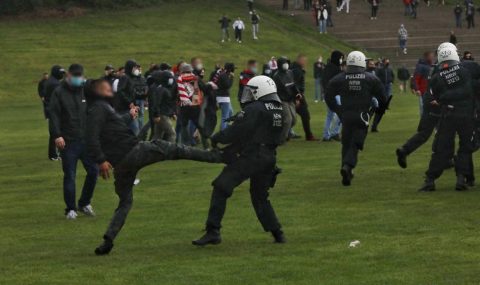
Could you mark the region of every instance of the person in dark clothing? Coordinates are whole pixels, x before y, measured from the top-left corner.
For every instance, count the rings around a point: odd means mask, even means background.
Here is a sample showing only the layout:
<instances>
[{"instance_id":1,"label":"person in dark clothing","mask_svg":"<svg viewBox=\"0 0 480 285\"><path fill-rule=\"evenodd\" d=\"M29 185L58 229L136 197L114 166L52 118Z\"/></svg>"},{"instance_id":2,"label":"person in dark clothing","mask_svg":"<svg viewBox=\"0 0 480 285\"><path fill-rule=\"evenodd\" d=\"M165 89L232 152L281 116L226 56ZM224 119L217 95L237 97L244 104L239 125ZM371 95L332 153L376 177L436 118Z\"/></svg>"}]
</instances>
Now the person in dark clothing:
<instances>
[{"instance_id":1,"label":"person in dark clothing","mask_svg":"<svg viewBox=\"0 0 480 285\"><path fill-rule=\"evenodd\" d=\"M305 55L300 54L292 65L292 71L296 88L300 91L301 96L296 98L296 112L301 118L306 140L309 141L317 141L313 134L311 130L310 121L310 114L307 102L305 98L305 72L306 74L305 68L307 63L307 59Z\"/></svg>"},{"instance_id":2,"label":"person in dark clothing","mask_svg":"<svg viewBox=\"0 0 480 285\"><path fill-rule=\"evenodd\" d=\"M474 61L474 59L471 52L469 51L465 51L462 59L464 62L467 61Z\"/></svg>"},{"instance_id":3,"label":"person in dark clothing","mask_svg":"<svg viewBox=\"0 0 480 285\"><path fill-rule=\"evenodd\" d=\"M229 25L231 21L231 20L224 14L220 20L218 21L220 24L222 32L221 42L223 43L226 40L230 41L229 32Z\"/></svg>"},{"instance_id":4,"label":"person in dark clothing","mask_svg":"<svg viewBox=\"0 0 480 285\"><path fill-rule=\"evenodd\" d=\"M460 63L456 48L451 47L440 50L438 54L438 61L440 65L440 70L432 76L430 83L430 91L435 103L438 104L441 110L441 116L433 147L433 151L429 167L426 173L426 179L419 191L427 192L435 190L435 180L440 177L443 172L448 166L452 157L452 151L454 147L456 134L458 134L459 140L459 146L455 161L455 167L457 178L455 189L459 191L467 190L466 176L472 173L471 164L471 157L473 150L473 145L472 140L474 127L473 81L470 72L464 67Z\"/></svg>"},{"instance_id":5,"label":"person in dark clothing","mask_svg":"<svg viewBox=\"0 0 480 285\"><path fill-rule=\"evenodd\" d=\"M471 2L467 4L466 12L467 26L468 29L473 28L475 27L474 20L475 12L475 8L473 2Z\"/></svg>"},{"instance_id":6,"label":"person in dark clothing","mask_svg":"<svg viewBox=\"0 0 480 285\"><path fill-rule=\"evenodd\" d=\"M334 26L333 21L332 5L331 5L330 1L326 1L326 3L324 4L326 8L328 16L326 22L327 27L332 27Z\"/></svg>"},{"instance_id":7,"label":"person in dark clothing","mask_svg":"<svg viewBox=\"0 0 480 285\"><path fill-rule=\"evenodd\" d=\"M88 152L91 157L99 166L101 176L105 179L110 178L110 170L114 168L115 191L119 198L119 203L108 228L103 237L103 243L94 250L97 255L106 255L113 249L113 242L124 224L133 202L133 184L137 173L144 167L160 161L185 159L215 163L219 163L223 160L219 151L211 152L183 146L160 140L156 140L149 142L140 142L128 126L130 120L136 116L136 109L131 109L129 113L120 114L113 109L110 103L113 96L112 90L107 81L101 79L90 81L86 88L86 92L89 103L87 123L87 142Z\"/></svg>"},{"instance_id":8,"label":"person in dark clothing","mask_svg":"<svg viewBox=\"0 0 480 285\"><path fill-rule=\"evenodd\" d=\"M379 1L381 0L369 0L369 1L371 5L371 15L370 19L372 20L376 20L377 19L377 15L379 6Z\"/></svg>"},{"instance_id":9,"label":"person in dark clothing","mask_svg":"<svg viewBox=\"0 0 480 285\"><path fill-rule=\"evenodd\" d=\"M290 61L285 57L280 57L277 62L279 67L273 76L274 81L277 89L277 93L282 102L283 110L283 125L282 138L284 143L287 139L288 141L290 131L296 123L296 111L295 100L301 96L301 95L295 84L293 73L290 69Z\"/></svg>"},{"instance_id":10,"label":"person in dark clothing","mask_svg":"<svg viewBox=\"0 0 480 285\"><path fill-rule=\"evenodd\" d=\"M338 114L342 121L343 126L342 137L342 165L341 169L342 183L345 186L349 186L353 177L353 170L357 163L358 151L363 150L364 142L368 132L369 110L374 104L378 108L382 108L386 103L383 86L379 79L374 75L365 71L366 65L366 59L364 54L357 51L352 51L347 58L347 71L339 74L332 79L328 85L326 95L326 100L328 107Z\"/></svg>"},{"instance_id":11,"label":"person in dark clothing","mask_svg":"<svg viewBox=\"0 0 480 285\"><path fill-rule=\"evenodd\" d=\"M111 65L107 65L104 70L104 74L103 79L107 80L110 84L112 87L114 82L117 78L116 73L114 67Z\"/></svg>"},{"instance_id":12,"label":"person in dark clothing","mask_svg":"<svg viewBox=\"0 0 480 285\"><path fill-rule=\"evenodd\" d=\"M45 87L49 77L49 74L47 73L43 73L41 80L38 82L37 89L38 96L39 96L42 102L44 114L45 119L48 119L47 108L47 106L45 100L45 96L46 98L45 91L46 93Z\"/></svg>"},{"instance_id":13,"label":"person in dark clothing","mask_svg":"<svg viewBox=\"0 0 480 285\"><path fill-rule=\"evenodd\" d=\"M176 116L176 106L178 99L177 89L173 75L168 71L156 71L151 74L151 76L153 83L150 85L148 93L149 117L151 124L153 121L152 132L152 140L163 140L174 143L176 139L176 135L171 120Z\"/></svg>"},{"instance_id":14,"label":"person in dark clothing","mask_svg":"<svg viewBox=\"0 0 480 285\"><path fill-rule=\"evenodd\" d=\"M273 74L272 75L272 71L269 64L268 63L264 63L266 64L263 64L262 69L262 75L267 76L271 78L272 78Z\"/></svg>"},{"instance_id":15,"label":"person in dark clothing","mask_svg":"<svg viewBox=\"0 0 480 285\"><path fill-rule=\"evenodd\" d=\"M462 28L462 14L463 10L461 6L457 2L457 4L454 9L454 13L455 17L456 28Z\"/></svg>"},{"instance_id":16,"label":"person in dark clothing","mask_svg":"<svg viewBox=\"0 0 480 285\"><path fill-rule=\"evenodd\" d=\"M114 103L115 110L120 113L129 113L131 109L135 108L142 113L141 106L137 106L138 101L146 99L147 89L147 84L145 78L141 76L141 72L140 65L134 60L128 60L125 64L125 75L120 78L115 96ZM138 118L133 120L130 126L135 134L139 133L141 128L139 124Z\"/></svg>"},{"instance_id":17,"label":"person in dark clothing","mask_svg":"<svg viewBox=\"0 0 480 285\"><path fill-rule=\"evenodd\" d=\"M44 92L43 102L46 107L46 116L48 120L50 118L49 113L49 107L50 99L52 96L54 90L59 86L65 75L65 71L62 67L58 65L54 65L51 69L50 75L48 79L44 85ZM53 161L59 160L60 158L55 145L55 138L49 135L48 152L48 158Z\"/></svg>"},{"instance_id":18,"label":"person in dark clothing","mask_svg":"<svg viewBox=\"0 0 480 285\"><path fill-rule=\"evenodd\" d=\"M238 96L238 101L240 102L242 94L243 94L244 87L250 80L251 79L257 75L258 69L256 60L250 59L247 63L246 69L241 72L239 76L239 88L237 98ZM243 110L243 105L242 108Z\"/></svg>"},{"instance_id":19,"label":"person in dark clothing","mask_svg":"<svg viewBox=\"0 0 480 285\"><path fill-rule=\"evenodd\" d=\"M230 94L230 90L233 85L235 66L233 63L225 63L224 67L222 72L219 72L213 81L217 87L216 94L217 100L221 113L221 120L220 129L222 130L227 127L227 119L233 116L233 110L231 102Z\"/></svg>"},{"instance_id":20,"label":"person in dark clothing","mask_svg":"<svg viewBox=\"0 0 480 285\"><path fill-rule=\"evenodd\" d=\"M458 44L457 43L457 38L454 31L451 31L450 33L450 37L449 42L453 44L454 45Z\"/></svg>"},{"instance_id":21,"label":"person in dark clothing","mask_svg":"<svg viewBox=\"0 0 480 285\"><path fill-rule=\"evenodd\" d=\"M313 75L315 82L315 91L314 102L317 103L320 101L324 101L324 90L322 84L322 80L325 67L325 65L323 62L323 58L320 56L313 66Z\"/></svg>"},{"instance_id":22,"label":"person in dark clothing","mask_svg":"<svg viewBox=\"0 0 480 285\"><path fill-rule=\"evenodd\" d=\"M385 95L387 99L385 108L376 108L371 129L372 132L378 132L378 126L385 113L385 110L389 108L390 103L393 97L393 85L395 77L394 72L390 66L390 62L387 58L383 60L383 66L377 70L375 74L379 78L383 85L385 89Z\"/></svg>"},{"instance_id":23,"label":"person in dark clothing","mask_svg":"<svg viewBox=\"0 0 480 285\"><path fill-rule=\"evenodd\" d=\"M405 65L404 65L398 69L397 72L397 76L400 82L400 88L403 93L406 93L407 91L407 81L410 80L410 73L408 69L407 69Z\"/></svg>"},{"instance_id":24,"label":"person in dark clothing","mask_svg":"<svg viewBox=\"0 0 480 285\"><path fill-rule=\"evenodd\" d=\"M52 93L49 104L49 128L51 137L55 140L55 145L60 151L62 162L62 166L64 174L63 185L64 198L66 206L65 213L67 219L75 219L77 216L77 205L75 200L76 190L75 180L76 175L77 161L81 161L87 173L83 187L81 196L78 202L78 209L86 215L95 216L91 205L91 201L96 183L98 174L98 169L96 165L87 154L85 142L85 132L87 112L87 105L83 90L84 77L83 72L83 67L78 64L72 64L69 68L66 80L61 83Z\"/></svg>"},{"instance_id":25,"label":"person in dark clothing","mask_svg":"<svg viewBox=\"0 0 480 285\"><path fill-rule=\"evenodd\" d=\"M237 116L232 124L212 137L212 143L228 145L224 152L231 151L231 157L222 172L213 182L213 189L208 217L206 223L206 233L200 239L192 241L193 245L202 246L209 244L219 244L221 240L220 230L222 221L226 208L227 199L232 195L235 188L246 180L250 178L250 192L252 203L258 219L266 232L271 232L276 243L286 242L280 223L268 198L269 194L268 189L274 187L276 176L279 172L276 166L276 148L282 141L282 103L277 95L274 81L266 76L257 76L250 80L244 90L241 102L246 105L243 111Z\"/></svg>"},{"instance_id":26,"label":"person in dark clothing","mask_svg":"<svg viewBox=\"0 0 480 285\"><path fill-rule=\"evenodd\" d=\"M331 110L327 103L327 111L325 123L323 133L323 141L327 142L333 140L340 141L340 134L341 124L340 120L333 110ZM344 55L339 51L333 51L329 61L325 67L324 74L322 81L322 85L325 91L330 80L338 74L341 73L341 67L343 60Z\"/></svg>"}]
</instances>

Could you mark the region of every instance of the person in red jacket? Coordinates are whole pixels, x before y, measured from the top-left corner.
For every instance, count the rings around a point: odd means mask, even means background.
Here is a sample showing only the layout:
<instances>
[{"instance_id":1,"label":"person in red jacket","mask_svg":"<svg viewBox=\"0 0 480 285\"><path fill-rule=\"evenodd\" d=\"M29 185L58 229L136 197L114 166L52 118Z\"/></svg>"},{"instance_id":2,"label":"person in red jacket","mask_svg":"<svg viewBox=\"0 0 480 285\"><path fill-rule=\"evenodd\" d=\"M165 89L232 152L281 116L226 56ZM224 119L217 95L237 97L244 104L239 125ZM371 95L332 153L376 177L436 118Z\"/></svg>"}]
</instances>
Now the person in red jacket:
<instances>
[{"instance_id":1,"label":"person in red jacket","mask_svg":"<svg viewBox=\"0 0 480 285\"><path fill-rule=\"evenodd\" d=\"M247 84L249 80L256 76L256 75L258 71L257 61L253 59L249 59L247 63L246 69L241 72L239 76L239 82L238 99L241 105L242 105L240 101L244 88ZM243 110L243 105L242 108Z\"/></svg>"},{"instance_id":2,"label":"person in red jacket","mask_svg":"<svg viewBox=\"0 0 480 285\"><path fill-rule=\"evenodd\" d=\"M413 77L414 81L414 91L419 98L420 110L420 114L422 114L423 108L423 103L422 96L426 93L428 89L428 85L431 74L432 66L434 63L435 58L435 54L430 51L424 52L423 58L419 59L415 69Z\"/></svg>"}]
</instances>

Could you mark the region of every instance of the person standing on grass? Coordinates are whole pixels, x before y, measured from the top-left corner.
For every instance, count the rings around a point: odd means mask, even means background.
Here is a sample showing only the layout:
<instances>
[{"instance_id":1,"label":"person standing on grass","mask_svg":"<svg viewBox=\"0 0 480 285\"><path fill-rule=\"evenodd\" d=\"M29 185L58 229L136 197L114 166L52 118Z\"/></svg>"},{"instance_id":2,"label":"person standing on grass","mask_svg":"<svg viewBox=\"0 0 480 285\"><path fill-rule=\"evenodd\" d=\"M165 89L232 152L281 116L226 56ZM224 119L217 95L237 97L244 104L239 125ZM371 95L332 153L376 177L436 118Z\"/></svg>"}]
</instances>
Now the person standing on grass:
<instances>
[{"instance_id":1,"label":"person standing on grass","mask_svg":"<svg viewBox=\"0 0 480 285\"><path fill-rule=\"evenodd\" d=\"M242 43L242 33L245 28L245 24L244 23L241 19L242 18L238 17L233 24L233 28L235 32L235 38L238 43Z\"/></svg>"},{"instance_id":2,"label":"person standing on grass","mask_svg":"<svg viewBox=\"0 0 480 285\"><path fill-rule=\"evenodd\" d=\"M253 10L251 16L252 28L253 38L254 40L258 40L259 26L260 17L257 13L256 10Z\"/></svg>"},{"instance_id":3,"label":"person standing on grass","mask_svg":"<svg viewBox=\"0 0 480 285\"><path fill-rule=\"evenodd\" d=\"M398 68L397 73L398 80L400 81L400 90L404 93L408 92L407 91L407 81L411 78L409 70L406 68L405 63L402 67Z\"/></svg>"},{"instance_id":4,"label":"person standing on grass","mask_svg":"<svg viewBox=\"0 0 480 285\"><path fill-rule=\"evenodd\" d=\"M457 3L454 9L454 13L455 17L456 28L462 28L462 14L463 10L461 6Z\"/></svg>"},{"instance_id":5,"label":"person standing on grass","mask_svg":"<svg viewBox=\"0 0 480 285\"><path fill-rule=\"evenodd\" d=\"M398 29L399 46L401 51L406 55L407 53L407 48L408 32L404 25L405 24L401 24L399 30Z\"/></svg>"},{"instance_id":6,"label":"person standing on grass","mask_svg":"<svg viewBox=\"0 0 480 285\"><path fill-rule=\"evenodd\" d=\"M250 13L254 10L253 6L254 4L254 0L247 0L247 6Z\"/></svg>"},{"instance_id":7,"label":"person standing on grass","mask_svg":"<svg viewBox=\"0 0 480 285\"><path fill-rule=\"evenodd\" d=\"M230 41L229 32L229 25L231 21L225 14L224 14L220 20L218 21L220 24L222 32L222 37L221 42L224 43L226 39L227 40Z\"/></svg>"},{"instance_id":8,"label":"person standing on grass","mask_svg":"<svg viewBox=\"0 0 480 285\"><path fill-rule=\"evenodd\" d=\"M319 26L319 30L320 34L326 34L327 32L327 26L326 22L329 16L327 11L324 5L322 5L318 11L317 14Z\"/></svg>"},{"instance_id":9,"label":"person standing on grass","mask_svg":"<svg viewBox=\"0 0 480 285\"><path fill-rule=\"evenodd\" d=\"M377 14L379 6L379 1L381 0L369 0L371 5L371 20L376 20L377 18Z\"/></svg>"},{"instance_id":10,"label":"person standing on grass","mask_svg":"<svg viewBox=\"0 0 480 285\"><path fill-rule=\"evenodd\" d=\"M232 63L225 63L223 71L219 73L213 82L217 86L216 95L217 103L220 108L221 112L221 122L220 129L223 130L228 126L227 119L233 116L233 110L231 102L230 94L230 90L233 84L235 65Z\"/></svg>"},{"instance_id":11,"label":"person standing on grass","mask_svg":"<svg viewBox=\"0 0 480 285\"><path fill-rule=\"evenodd\" d=\"M42 103L44 114L45 119L48 119L47 110L47 105L45 101L45 91L46 93L45 87L49 77L49 74L46 72L42 74L42 77L40 81L38 82L37 89L38 96L39 96L42 102Z\"/></svg>"},{"instance_id":12,"label":"person standing on grass","mask_svg":"<svg viewBox=\"0 0 480 285\"><path fill-rule=\"evenodd\" d=\"M83 85L85 80L83 67L78 64L72 64L68 70L67 77L53 93L49 103L49 113L50 119L49 123L50 135L54 139L56 147L60 150L60 154L62 159L62 166L64 174L63 183L64 200L66 205L65 214L67 219L72 220L77 218L77 209L81 212L89 216L95 216L91 201L97 180L98 172L97 166L88 155L85 142L85 137L87 114L87 104L83 89ZM80 159L87 173L77 208L76 197L76 176L77 164Z\"/></svg>"},{"instance_id":13,"label":"person standing on grass","mask_svg":"<svg viewBox=\"0 0 480 285\"><path fill-rule=\"evenodd\" d=\"M322 56L319 56L318 60L314 63L313 68L313 72L315 83L315 93L314 102L317 103L320 101L324 102L324 92L322 84L322 79L325 67Z\"/></svg>"},{"instance_id":14,"label":"person standing on grass","mask_svg":"<svg viewBox=\"0 0 480 285\"><path fill-rule=\"evenodd\" d=\"M377 70L375 74L380 81L383 85L386 98L385 106L382 108L375 108L375 115L373 119L372 127L371 128L371 132L378 132L378 126L386 111L389 107L391 101L393 97L393 85L395 77L393 70L390 66L390 62L388 58L384 58L382 64L382 66Z\"/></svg>"},{"instance_id":15,"label":"person standing on grass","mask_svg":"<svg viewBox=\"0 0 480 285\"><path fill-rule=\"evenodd\" d=\"M44 97L43 101L46 107L46 116L48 120L50 119L49 110L49 106L50 100L54 91L61 83L65 75L65 71L62 67L58 65L54 65L51 69L50 75L48 79L45 83L44 92ZM49 138L48 149L48 158L52 161L57 161L61 158L58 154L57 149L55 145L55 140L50 134Z\"/></svg>"}]
</instances>

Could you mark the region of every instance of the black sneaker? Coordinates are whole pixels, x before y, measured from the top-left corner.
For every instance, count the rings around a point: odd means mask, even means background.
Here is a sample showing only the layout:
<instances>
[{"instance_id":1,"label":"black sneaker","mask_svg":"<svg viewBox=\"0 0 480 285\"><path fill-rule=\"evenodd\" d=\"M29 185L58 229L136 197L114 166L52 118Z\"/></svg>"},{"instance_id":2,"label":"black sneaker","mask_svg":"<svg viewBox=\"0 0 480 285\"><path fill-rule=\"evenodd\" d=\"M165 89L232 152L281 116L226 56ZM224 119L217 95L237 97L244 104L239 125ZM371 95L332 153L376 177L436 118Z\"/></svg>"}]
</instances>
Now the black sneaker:
<instances>
[{"instance_id":1,"label":"black sneaker","mask_svg":"<svg viewBox=\"0 0 480 285\"><path fill-rule=\"evenodd\" d=\"M371 131L373 133L378 133L378 129L376 128L372 128Z\"/></svg>"},{"instance_id":2,"label":"black sneaker","mask_svg":"<svg viewBox=\"0 0 480 285\"><path fill-rule=\"evenodd\" d=\"M468 190L468 186L466 182L465 176L461 175L458 175L457 178L457 180L455 188L456 191L463 191Z\"/></svg>"},{"instance_id":3,"label":"black sneaker","mask_svg":"<svg viewBox=\"0 0 480 285\"><path fill-rule=\"evenodd\" d=\"M436 190L435 187L435 183L433 179L431 179L427 178L422 186L418 191L421 192L431 192Z\"/></svg>"},{"instance_id":4,"label":"black sneaker","mask_svg":"<svg viewBox=\"0 0 480 285\"><path fill-rule=\"evenodd\" d=\"M95 249L95 254L99 256L101 255L105 255L109 254L113 247L113 244L112 240L105 238L102 244Z\"/></svg>"},{"instance_id":5,"label":"black sneaker","mask_svg":"<svg viewBox=\"0 0 480 285\"><path fill-rule=\"evenodd\" d=\"M341 170L342 180L342 184L345 186L349 186L351 185L351 181L353 178L352 168L350 166L346 165L344 165Z\"/></svg>"},{"instance_id":6,"label":"black sneaker","mask_svg":"<svg viewBox=\"0 0 480 285\"><path fill-rule=\"evenodd\" d=\"M286 241L287 241L283 232L281 229L276 230L270 232L274 238L274 243L286 243Z\"/></svg>"},{"instance_id":7,"label":"black sneaker","mask_svg":"<svg viewBox=\"0 0 480 285\"><path fill-rule=\"evenodd\" d=\"M209 244L216 245L221 243L221 238L220 231L218 230L207 230L207 231L200 239L192 241L192 244L198 246L204 246Z\"/></svg>"},{"instance_id":8,"label":"black sneaker","mask_svg":"<svg viewBox=\"0 0 480 285\"><path fill-rule=\"evenodd\" d=\"M407 156L405 152L404 152L402 148L398 148L396 151L397 159L397 161L400 167L405 169L406 167L407 169Z\"/></svg>"},{"instance_id":9,"label":"black sneaker","mask_svg":"<svg viewBox=\"0 0 480 285\"><path fill-rule=\"evenodd\" d=\"M330 138L330 139L338 142L341 141L340 135L338 134L335 135Z\"/></svg>"},{"instance_id":10,"label":"black sneaker","mask_svg":"<svg viewBox=\"0 0 480 285\"><path fill-rule=\"evenodd\" d=\"M466 176L466 184L470 187L474 187L475 185L475 178L470 176Z\"/></svg>"}]
</instances>

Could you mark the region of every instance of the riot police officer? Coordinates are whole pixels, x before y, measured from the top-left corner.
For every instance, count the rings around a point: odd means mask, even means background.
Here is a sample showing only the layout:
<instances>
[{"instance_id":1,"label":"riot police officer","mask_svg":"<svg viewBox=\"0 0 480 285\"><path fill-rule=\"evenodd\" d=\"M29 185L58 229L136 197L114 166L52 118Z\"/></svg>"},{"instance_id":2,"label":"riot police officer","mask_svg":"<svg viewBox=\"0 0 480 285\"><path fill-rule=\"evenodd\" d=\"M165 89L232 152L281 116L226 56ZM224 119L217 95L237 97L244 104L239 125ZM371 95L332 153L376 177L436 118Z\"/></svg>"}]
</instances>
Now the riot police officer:
<instances>
[{"instance_id":1,"label":"riot police officer","mask_svg":"<svg viewBox=\"0 0 480 285\"><path fill-rule=\"evenodd\" d=\"M386 98L384 94L384 87L378 78L374 75L365 71L366 67L366 59L364 53L357 51L352 51L347 58L347 67L346 72L343 72L332 78L328 85L326 95L326 102L329 108L338 114L341 119L343 125L342 136L342 165L341 172L343 186L349 186L353 177L352 170L356 167L357 161L358 151L363 149L365 139L367 135L370 118L369 109L373 106L377 108L384 108L386 102Z\"/></svg>"},{"instance_id":2,"label":"riot police officer","mask_svg":"<svg viewBox=\"0 0 480 285\"><path fill-rule=\"evenodd\" d=\"M419 190L426 192L435 190L435 180L440 177L443 171L448 165L449 161L452 156L452 150L454 146L456 134L458 134L459 140L459 145L455 162L455 167L457 178L455 189L461 191L467 189L466 176L471 174L471 155L473 151L473 145L472 140L474 129L474 123L473 82L470 71L461 65L460 61L456 48L450 47L446 47L438 52L439 71L433 76L430 82L430 91L434 100L433 103L439 105L441 109L441 115L437 133L432 147L433 151L429 167L426 173L426 178L424 184Z\"/></svg>"},{"instance_id":3,"label":"riot police officer","mask_svg":"<svg viewBox=\"0 0 480 285\"><path fill-rule=\"evenodd\" d=\"M282 140L283 108L274 82L271 78L261 75L251 79L244 88L241 103L246 106L230 126L216 134L211 138L213 144L221 143L229 146L223 152L233 152L226 166L218 177L212 183L213 189L206 227L206 234L199 239L192 242L195 246L203 246L209 244L217 244L221 242L220 228L222 219L225 212L227 199L232 195L234 189L244 181L250 178L250 190L251 200L257 216L265 231L271 232L276 243L285 243L285 238L274 210L268 198L268 189L273 187L278 170L276 166L276 149Z\"/></svg>"}]
</instances>

